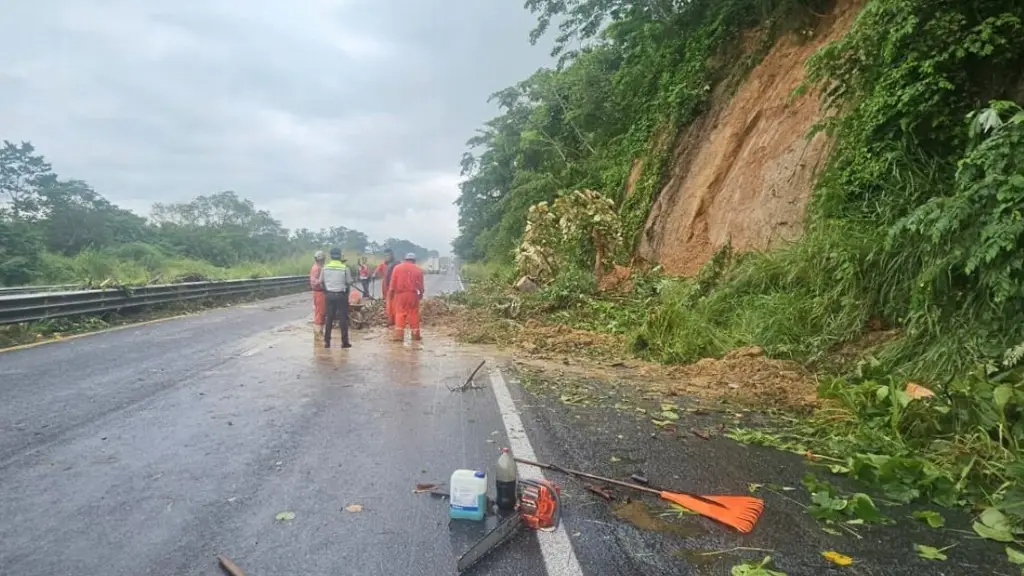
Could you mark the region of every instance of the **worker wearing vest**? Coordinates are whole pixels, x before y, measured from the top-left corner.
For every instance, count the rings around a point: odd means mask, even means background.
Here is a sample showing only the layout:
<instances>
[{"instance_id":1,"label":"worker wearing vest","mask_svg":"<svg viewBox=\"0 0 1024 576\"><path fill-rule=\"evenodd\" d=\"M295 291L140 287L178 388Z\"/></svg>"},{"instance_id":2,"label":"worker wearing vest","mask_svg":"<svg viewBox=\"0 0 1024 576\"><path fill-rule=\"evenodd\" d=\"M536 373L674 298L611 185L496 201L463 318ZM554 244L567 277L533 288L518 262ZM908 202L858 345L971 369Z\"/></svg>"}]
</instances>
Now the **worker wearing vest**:
<instances>
[{"instance_id":1,"label":"worker wearing vest","mask_svg":"<svg viewBox=\"0 0 1024 576\"><path fill-rule=\"evenodd\" d=\"M324 338L325 348L330 348L331 335L335 319L339 321L342 340L342 348L350 348L349 333L349 290L353 282L352 274L344 262L344 256L339 248L331 248L330 253L330 259L323 268L321 274L321 284L325 290L326 312L324 327Z\"/></svg>"}]
</instances>

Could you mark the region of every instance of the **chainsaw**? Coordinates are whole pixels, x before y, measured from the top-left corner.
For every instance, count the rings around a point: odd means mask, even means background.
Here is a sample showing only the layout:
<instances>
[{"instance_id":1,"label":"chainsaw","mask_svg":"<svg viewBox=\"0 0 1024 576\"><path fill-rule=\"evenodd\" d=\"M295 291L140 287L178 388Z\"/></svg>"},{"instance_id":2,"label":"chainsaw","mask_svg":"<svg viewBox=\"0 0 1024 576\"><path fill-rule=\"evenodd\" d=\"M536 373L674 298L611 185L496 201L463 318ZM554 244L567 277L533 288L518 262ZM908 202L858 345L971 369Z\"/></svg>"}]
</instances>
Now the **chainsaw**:
<instances>
[{"instance_id":1,"label":"chainsaw","mask_svg":"<svg viewBox=\"0 0 1024 576\"><path fill-rule=\"evenodd\" d=\"M478 541L458 559L457 569L460 574L468 569L512 537L521 526L536 530L551 531L556 530L560 522L561 506L559 488L553 483L544 479L537 480L519 479L517 489L517 501L516 512L500 522L499 525Z\"/></svg>"}]
</instances>

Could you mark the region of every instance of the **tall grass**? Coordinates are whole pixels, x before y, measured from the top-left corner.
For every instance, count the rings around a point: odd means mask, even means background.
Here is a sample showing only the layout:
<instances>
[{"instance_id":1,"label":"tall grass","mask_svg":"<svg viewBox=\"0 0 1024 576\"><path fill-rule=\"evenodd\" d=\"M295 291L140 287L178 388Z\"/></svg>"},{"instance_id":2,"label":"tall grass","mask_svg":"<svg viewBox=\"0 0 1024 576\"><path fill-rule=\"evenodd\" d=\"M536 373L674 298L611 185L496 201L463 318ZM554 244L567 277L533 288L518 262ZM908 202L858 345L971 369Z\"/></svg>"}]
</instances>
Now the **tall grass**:
<instances>
[{"instance_id":1,"label":"tall grass","mask_svg":"<svg viewBox=\"0 0 1024 576\"><path fill-rule=\"evenodd\" d=\"M70 257L49 253L43 255L43 271L38 284L136 285L178 282L188 280L214 280L247 279L288 275L307 274L312 264L311 255L296 255L284 259L266 262L245 262L229 267L219 267L205 261L168 255L153 246L142 244L129 244L116 249L100 251L86 251ZM346 254L348 265L354 266L360 256L356 254ZM368 257L370 266L376 265L376 258Z\"/></svg>"}]
</instances>

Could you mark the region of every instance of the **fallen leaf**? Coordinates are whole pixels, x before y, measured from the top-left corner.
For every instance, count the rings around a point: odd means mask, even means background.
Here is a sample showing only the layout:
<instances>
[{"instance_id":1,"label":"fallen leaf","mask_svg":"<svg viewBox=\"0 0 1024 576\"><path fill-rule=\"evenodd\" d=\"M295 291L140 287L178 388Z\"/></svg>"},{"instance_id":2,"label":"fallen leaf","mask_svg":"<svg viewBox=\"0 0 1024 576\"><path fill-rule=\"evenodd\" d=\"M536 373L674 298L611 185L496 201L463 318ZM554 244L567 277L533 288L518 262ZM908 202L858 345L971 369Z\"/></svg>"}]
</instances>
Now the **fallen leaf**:
<instances>
[{"instance_id":1,"label":"fallen leaf","mask_svg":"<svg viewBox=\"0 0 1024 576\"><path fill-rule=\"evenodd\" d=\"M733 566L730 571L731 576L786 576L785 573L767 568L771 562L771 556L766 556L758 565L751 562Z\"/></svg>"},{"instance_id":2,"label":"fallen leaf","mask_svg":"<svg viewBox=\"0 0 1024 576\"><path fill-rule=\"evenodd\" d=\"M345 508L345 510L351 513L356 513L360 512L364 509L361 505L357 504L351 504Z\"/></svg>"},{"instance_id":3,"label":"fallen leaf","mask_svg":"<svg viewBox=\"0 0 1024 576\"><path fill-rule=\"evenodd\" d=\"M279 512L274 518L278 521L289 521L294 520L296 516L294 512L288 511Z\"/></svg>"},{"instance_id":4,"label":"fallen leaf","mask_svg":"<svg viewBox=\"0 0 1024 576\"><path fill-rule=\"evenodd\" d=\"M710 440L710 436L707 432L695 429L694 429L690 431L695 435L705 440Z\"/></svg>"},{"instance_id":5,"label":"fallen leaf","mask_svg":"<svg viewBox=\"0 0 1024 576\"><path fill-rule=\"evenodd\" d=\"M1024 552L1022 552L1010 547L1006 547L1006 553L1009 561L1016 565L1024 565Z\"/></svg>"},{"instance_id":6,"label":"fallen leaf","mask_svg":"<svg viewBox=\"0 0 1024 576\"><path fill-rule=\"evenodd\" d=\"M916 511L912 514L914 518L926 522L931 528L942 528L945 523L944 517L937 512L930 510L926 510L924 511Z\"/></svg>"},{"instance_id":7,"label":"fallen leaf","mask_svg":"<svg viewBox=\"0 0 1024 576\"><path fill-rule=\"evenodd\" d=\"M620 458L613 456L610 458L610 462L615 463L620 462L621 460Z\"/></svg>"},{"instance_id":8,"label":"fallen leaf","mask_svg":"<svg viewBox=\"0 0 1024 576\"><path fill-rule=\"evenodd\" d=\"M417 483L413 491L414 494L419 493L428 492L438 487L438 483Z\"/></svg>"},{"instance_id":9,"label":"fallen leaf","mask_svg":"<svg viewBox=\"0 0 1024 576\"><path fill-rule=\"evenodd\" d=\"M920 558L939 561L943 561L947 560L947 556L943 552L952 546L940 549L934 547L916 544L914 546Z\"/></svg>"},{"instance_id":10,"label":"fallen leaf","mask_svg":"<svg viewBox=\"0 0 1024 576\"><path fill-rule=\"evenodd\" d=\"M843 554L833 551L828 551L821 553L825 558L835 564L841 566L850 566L853 562L852 558Z\"/></svg>"},{"instance_id":11,"label":"fallen leaf","mask_svg":"<svg viewBox=\"0 0 1024 576\"><path fill-rule=\"evenodd\" d=\"M748 484L748 491L753 494L757 492L757 491L764 485L755 483L752 483Z\"/></svg>"},{"instance_id":12,"label":"fallen leaf","mask_svg":"<svg viewBox=\"0 0 1024 576\"><path fill-rule=\"evenodd\" d=\"M978 520L973 523L972 527L977 534L983 538L1006 543L1014 542L1014 537L1009 522L1003 513L995 508L988 508L983 511Z\"/></svg>"},{"instance_id":13,"label":"fallen leaf","mask_svg":"<svg viewBox=\"0 0 1024 576\"><path fill-rule=\"evenodd\" d=\"M906 384L905 393L912 399L918 399L935 396L935 393L931 390L919 384L912 382L907 382Z\"/></svg>"},{"instance_id":14,"label":"fallen leaf","mask_svg":"<svg viewBox=\"0 0 1024 576\"><path fill-rule=\"evenodd\" d=\"M679 415L675 412L671 411L662 411L660 415L663 418L668 421L675 421L679 419Z\"/></svg>"}]
</instances>

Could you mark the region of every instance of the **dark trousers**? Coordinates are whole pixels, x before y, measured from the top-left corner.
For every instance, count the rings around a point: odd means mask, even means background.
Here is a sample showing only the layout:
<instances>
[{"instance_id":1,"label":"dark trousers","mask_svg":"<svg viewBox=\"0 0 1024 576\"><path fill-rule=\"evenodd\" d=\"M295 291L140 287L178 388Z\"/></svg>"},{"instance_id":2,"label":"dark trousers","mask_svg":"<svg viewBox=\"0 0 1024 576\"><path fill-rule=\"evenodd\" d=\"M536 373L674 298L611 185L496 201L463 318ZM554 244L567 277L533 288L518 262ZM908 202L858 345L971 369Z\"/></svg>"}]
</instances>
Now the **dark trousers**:
<instances>
[{"instance_id":1,"label":"dark trousers","mask_svg":"<svg viewBox=\"0 0 1024 576\"><path fill-rule=\"evenodd\" d=\"M361 283L363 288L363 295L366 297L371 297L370 290L370 279L368 278L366 279L361 279Z\"/></svg>"},{"instance_id":2,"label":"dark trousers","mask_svg":"<svg viewBox=\"0 0 1024 576\"><path fill-rule=\"evenodd\" d=\"M335 320L339 320L343 347L350 347L349 336L349 305L347 292L326 292L326 312L324 326L324 338L325 348L330 346L332 330Z\"/></svg>"}]
</instances>

